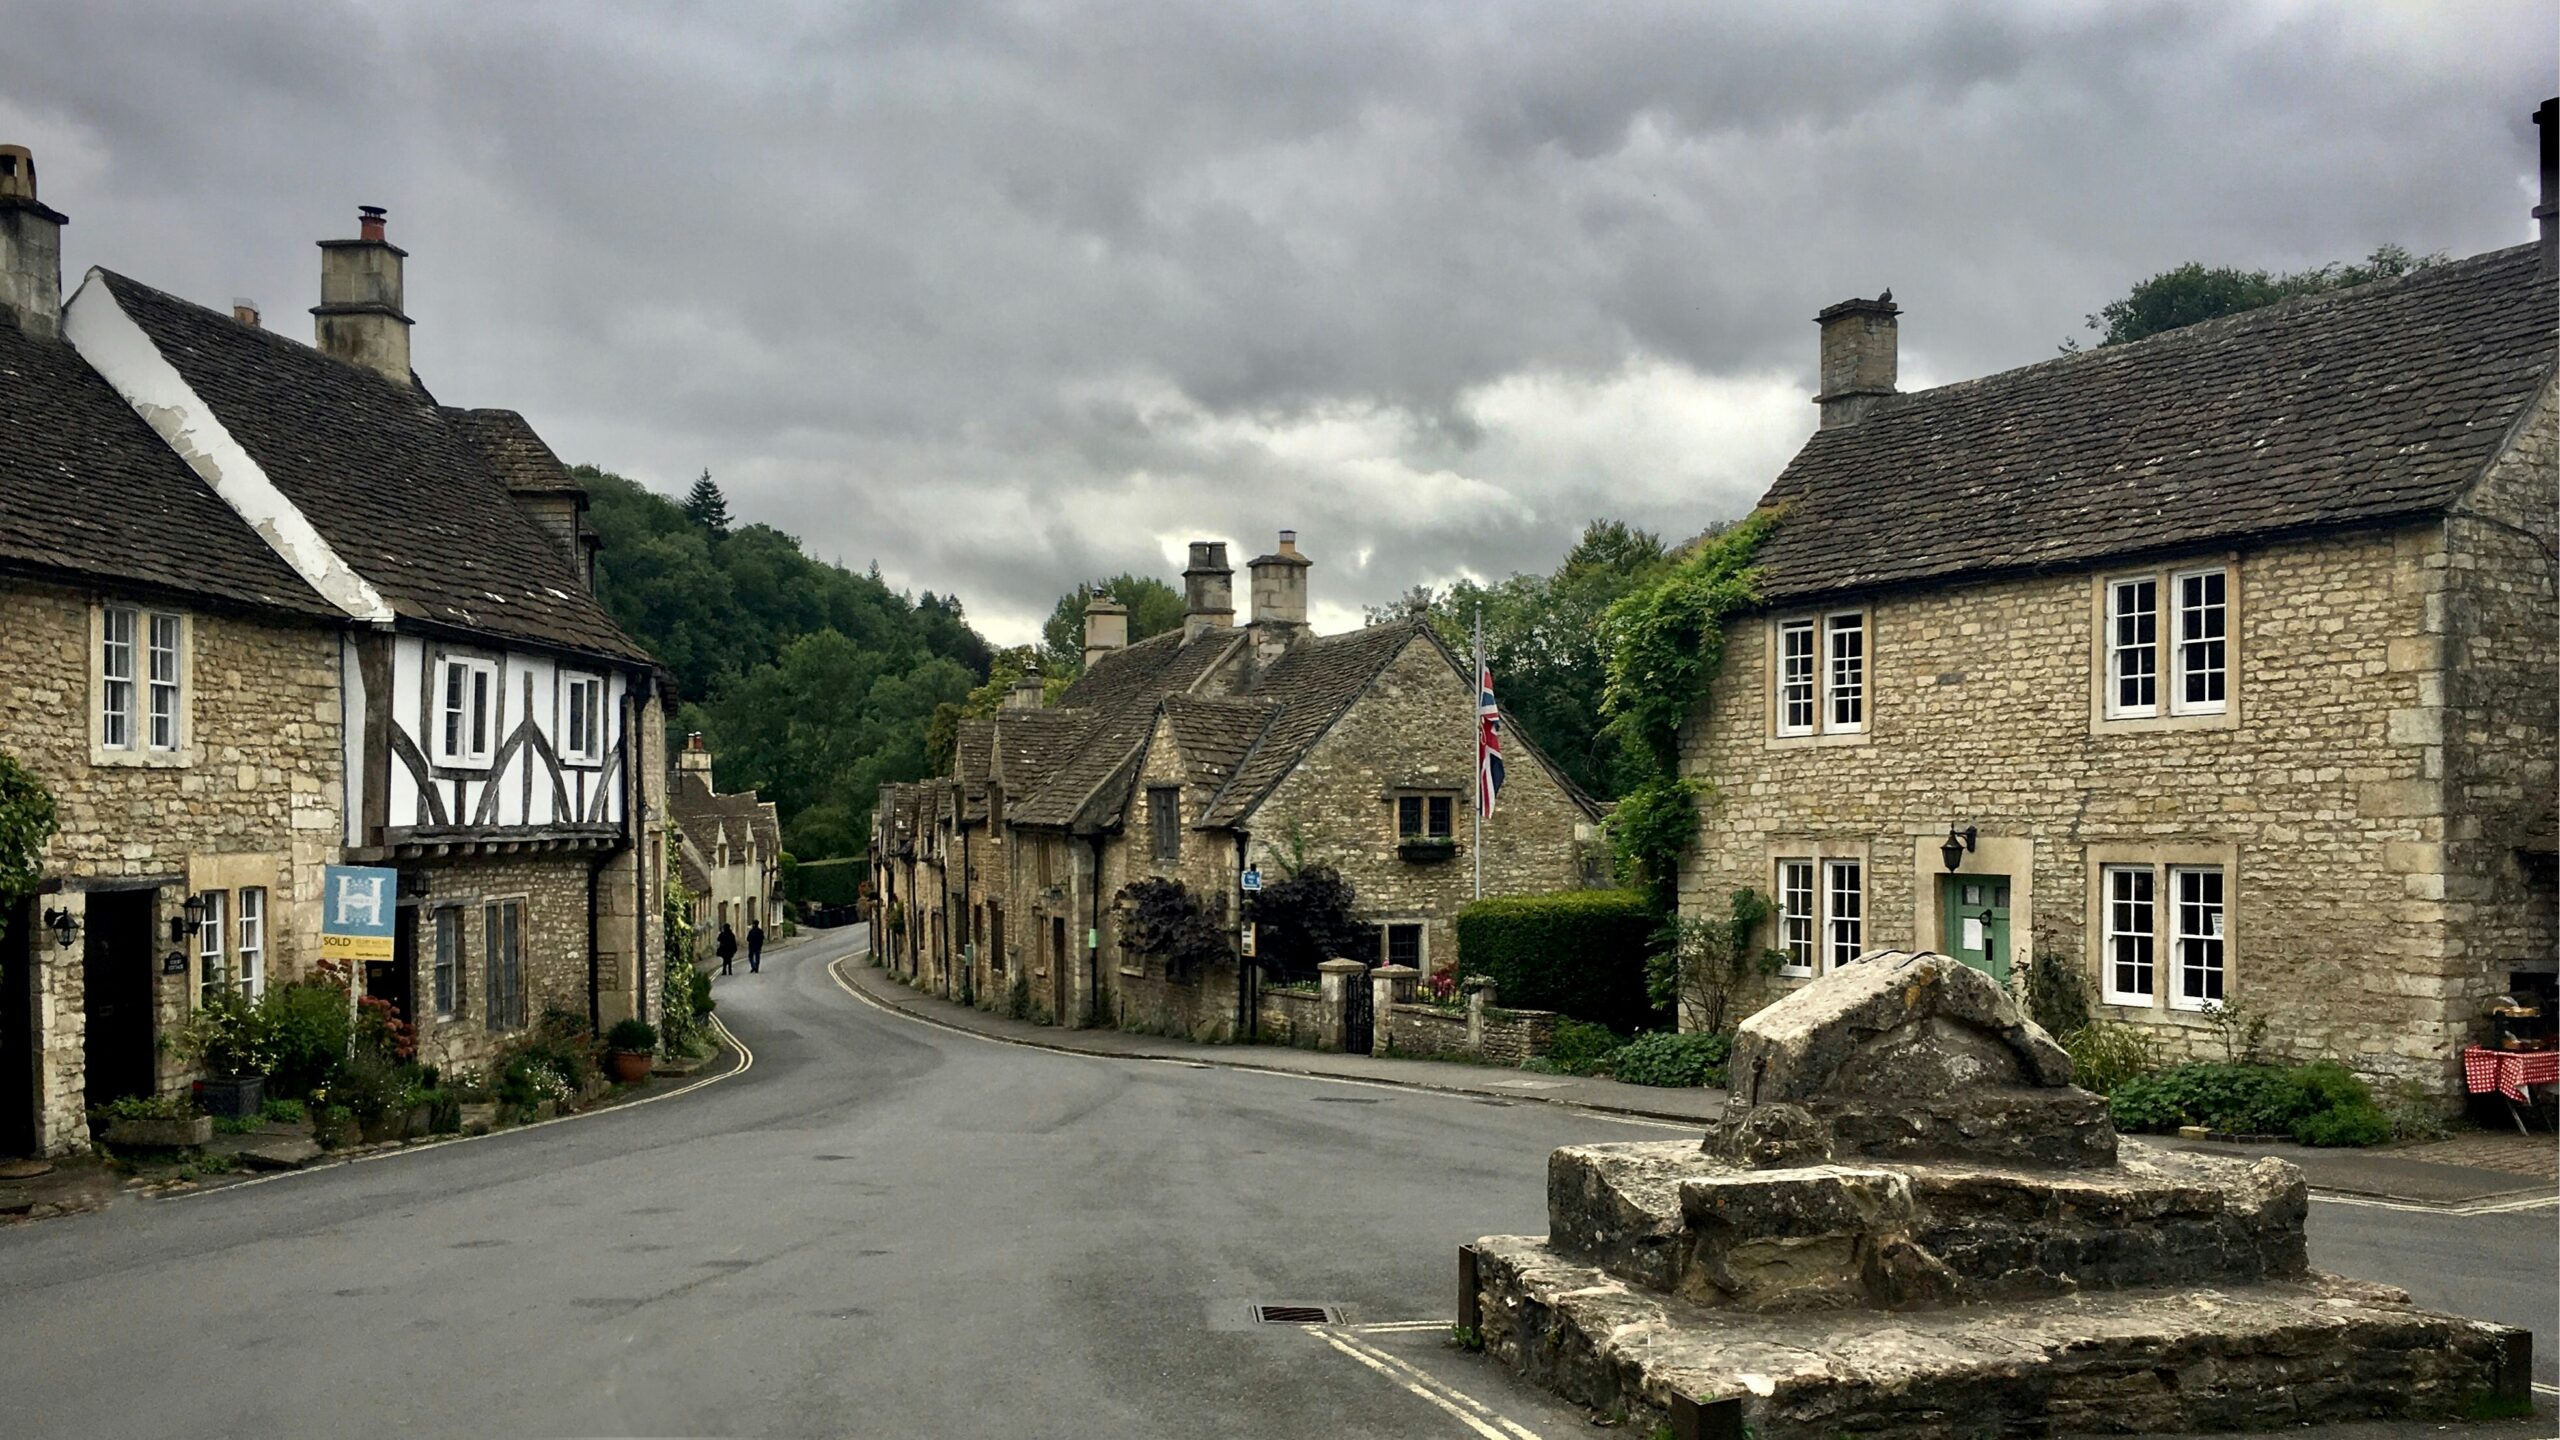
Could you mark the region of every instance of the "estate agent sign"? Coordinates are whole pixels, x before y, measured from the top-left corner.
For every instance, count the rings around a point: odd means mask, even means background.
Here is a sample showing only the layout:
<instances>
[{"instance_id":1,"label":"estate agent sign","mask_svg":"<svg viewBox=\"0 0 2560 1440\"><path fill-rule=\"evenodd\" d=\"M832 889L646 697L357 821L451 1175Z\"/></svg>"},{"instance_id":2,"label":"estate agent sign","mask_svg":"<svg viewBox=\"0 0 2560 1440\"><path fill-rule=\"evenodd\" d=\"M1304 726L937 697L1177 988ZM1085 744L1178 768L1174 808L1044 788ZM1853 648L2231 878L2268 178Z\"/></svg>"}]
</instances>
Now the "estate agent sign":
<instances>
[{"instance_id":1,"label":"estate agent sign","mask_svg":"<svg viewBox=\"0 0 2560 1440\"><path fill-rule=\"evenodd\" d=\"M325 867L321 951L322 958L349 961L391 960L394 954L393 930L396 900L396 872L391 868L332 866Z\"/></svg>"}]
</instances>

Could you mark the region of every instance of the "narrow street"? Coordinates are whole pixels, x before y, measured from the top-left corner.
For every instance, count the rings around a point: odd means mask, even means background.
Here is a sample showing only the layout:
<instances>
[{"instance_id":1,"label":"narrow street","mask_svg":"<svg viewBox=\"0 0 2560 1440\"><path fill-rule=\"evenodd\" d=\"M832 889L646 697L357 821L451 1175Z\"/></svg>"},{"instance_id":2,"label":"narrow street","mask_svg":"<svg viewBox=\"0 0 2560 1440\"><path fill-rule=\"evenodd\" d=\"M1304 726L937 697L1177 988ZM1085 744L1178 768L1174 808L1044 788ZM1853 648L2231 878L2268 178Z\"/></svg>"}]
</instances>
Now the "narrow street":
<instances>
[{"instance_id":1,"label":"narrow street","mask_svg":"<svg viewBox=\"0 0 2560 1440\"><path fill-rule=\"evenodd\" d=\"M12 1435L1080 1435L1150 1437L1551 1436L1587 1433L1578 1418L1442 1344L1458 1244L1482 1233L1544 1229L1542 1155L1558 1143L1661 1136L1664 1128L1562 1109L1157 1063L1094 1060L1005 1046L887 1016L839 988L826 966L860 939L841 930L770 956L764 974L720 981L721 1014L754 1055L745 1073L669 1102L311 1174L0 1232L0 1378ZM2538 1373L2552 1378L2551 1212L2464 1218L2315 1205L2315 1263L2408 1286L2427 1300L2536 1327ZM1346 1346L1301 1329L1250 1324L1253 1301L1338 1306L1354 1328Z\"/></svg>"}]
</instances>

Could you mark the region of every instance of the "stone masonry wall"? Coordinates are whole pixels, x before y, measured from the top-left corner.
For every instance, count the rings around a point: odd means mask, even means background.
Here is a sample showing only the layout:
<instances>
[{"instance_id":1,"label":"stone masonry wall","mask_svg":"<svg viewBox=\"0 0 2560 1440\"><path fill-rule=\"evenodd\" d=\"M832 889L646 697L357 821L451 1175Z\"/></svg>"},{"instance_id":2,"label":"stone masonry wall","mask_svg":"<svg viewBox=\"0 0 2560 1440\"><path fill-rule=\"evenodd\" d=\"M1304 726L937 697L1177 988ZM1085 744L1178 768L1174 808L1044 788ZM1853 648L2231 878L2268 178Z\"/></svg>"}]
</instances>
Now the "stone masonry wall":
<instances>
[{"instance_id":1,"label":"stone masonry wall","mask_svg":"<svg viewBox=\"0 0 2560 1440\"><path fill-rule=\"evenodd\" d=\"M1480 1055L1488 1063L1516 1067L1535 1057L1546 1054L1552 1043L1558 1016L1555 1012L1524 1010L1497 1010L1488 1011Z\"/></svg>"},{"instance_id":2,"label":"stone masonry wall","mask_svg":"<svg viewBox=\"0 0 2560 1440\"><path fill-rule=\"evenodd\" d=\"M1464 1056L1470 1053L1465 1015L1423 1005L1398 1003L1373 1017L1377 1051L1415 1057Z\"/></svg>"},{"instance_id":3,"label":"stone masonry wall","mask_svg":"<svg viewBox=\"0 0 2560 1440\"><path fill-rule=\"evenodd\" d=\"M538 1024L547 1008L573 1012L582 1028L587 1021L587 856L576 853L543 853L487 857L458 857L402 866L425 871L429 891L421 904L403 912L417 916L419 969L416 990L420 1060L448 1069L487 1068L521 1031L492 1032L487 1025L487 948L483 906L494 900L521 900L527 1025ZM434 911L457 905L463 912L457 1012L448 1019L433 1015Z\"/></svg>"},{"instance_id":4,"label":"stone masonry wall","mask_svg":"<svg viewBox=\"0 0 2560 1440\"><path fill-rule=\"evenodd\" d=\"M2507 988L2510 970L2551 970L2559 945L2552 856L2521 854L2518 843L2539 820L2547 824L2554 804L2560 699L2560 599L2555 599L2554 549L2560 542L2560 401L2548 386L2510 447L2448 520L2441 609L2430 609L2429 623L2440 624L2445 666L2441 713L2414 718L2440 730L2447 806L2441 894L2429 894L2430 877L2410 877L2423 899L2441 899L2449 933L2446 952L2452 1020L2471 1027L2470 1039L2486 1039L2485 1004Z\"/></svg>"},{"instance_id":5,"label":"stone masonry wall","mask_svg":"<svg viewBox=\"0 0 2560 1440\"><path fill-rule=\"evenodd\" d=\"M185 698L189 745L179 758L148 764L93 763L88 740L96 701L91 685L91 593L0 581L0 747L32 771L54 796L60 828L43 853L42 874L64 888L37 905L85 914L85 888L158 880L153 955L172 949L168 927L190 890L260 885L268 889L268 983L297 978L317 957L320 867L338 857L344 827L338 634L319 625L159 607L189 615ZM55 1154L86 1144L85 1003L81 946L59 949L41 946L34 1004L39 1146ZM192 947L186 974L169 975L152 966L156 1039L174 1032L196 1004ZM193 1072L164 1051L156 1076L163 1091L183 1087ZM0 1037L0 1050L17 1046L20 1037Z\"/></svg>"},{"instance_id":6,"label":"stone masonry wall","mask_svg":"<svg viewBox=\"0 0 2560 1440\"><path fill-rule=\"evenodd\" d=\"M1872 607L1868 728L1852 742L1773 740L1768 716L1770 627L1760 616L1735 620L1711 701L1684 738L1684 771L1716 790L1681 881L1684 911L1719 914L1735 886L1770 891L1776 856L1857 857L1866 860L1866 947L1941 946L1933 925L1939 844L1950 826L1978 826L1982 842L1964 870L2011 879L2013 954L2082 966L2098 992L2089 920L2100 858L2227 866L2227 994L2268 1016L2267 1049L2283 1057L2340 1059L2368 1073L2447 1085L2467 1017L2449 977L2441 882L2445 825L2439 740L2425 716L2443 687L2430 590L2445 564L2440 525L2278 544L2231 560L2235 723L2093 721L2097 575L2035 577L1883 598ZM2158 996L2150 1007L2101 1006L2102 1014L2151 1028L2173 1051L2220 1057L2207 1020L2166 1006L2173 971L2163 894ZM2163 562L2110 570L2167 572Z\"/></svg>"},{"instance_id":7,"label":"stone masonry wall","mask_svg":"<svg viewBox=\"0 0 2560 1440\"><path fill-rule=\"evenodd\" d=\"M1427 641L1419 638L1398 656L1262 805L1250 821L1253 858L1269 872L1297 840L1309 856L1332 862L1357 891L1361 913L1370 923L1419 922L1425 926L1425 972L1450 970L1458 961L1454 914L1474 896L1474 856L1471 820L1475 758L1473 686ZM1497 812L1485 829L1485 895L1515 895L1574 889L1581 883L1583 850L1594 842L1590 817L1548 769L1515 742L1506 749L1507 773ZM1441 792L1453 797L1454 858L1413 862L1399 856L1395 796L1413 792Z\"/></svg>"},{"instance_id":8,"label":"stone masonry wall","mask_svg":"<svg viewBox=\"0 0 2560 1440\"><path fill-rule=\"evenodd\" d=\"M1112 901L1130 881L1151 875L1177 879L1213 907L1230 935L1237 919L1235 846L1231 832L1183 829L1179 857L1168 861L1154 857L1146 794L1151 786L1179 785L1185 815L1200 814L1213 793L1207 784L1189 783L1168 722L1159 716L1121 829L1104 841L1102 893L1105 919L1099 967L1105 992L1103 1022L1202 1039L1228 1039L1234 1035L1238 995L1234 963L1207 964L1179 981L1165 976L1162 960L1123 951L1111 915Z\"/></svg>"}]
</instances>

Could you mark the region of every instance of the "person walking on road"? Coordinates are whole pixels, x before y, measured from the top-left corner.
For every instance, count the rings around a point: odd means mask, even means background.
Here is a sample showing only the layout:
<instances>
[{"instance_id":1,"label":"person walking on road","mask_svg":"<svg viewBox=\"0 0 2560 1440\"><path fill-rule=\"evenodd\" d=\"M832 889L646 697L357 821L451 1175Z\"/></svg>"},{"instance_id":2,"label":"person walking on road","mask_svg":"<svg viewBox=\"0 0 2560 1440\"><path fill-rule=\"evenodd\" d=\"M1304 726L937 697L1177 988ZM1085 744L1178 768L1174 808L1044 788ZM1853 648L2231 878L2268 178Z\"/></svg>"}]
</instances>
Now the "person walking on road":
<instances>
[{"instance_id":1,"label":"person walking on road","mask_svg":"<svg viewBox=\"0 0 2560 1440\"><path fill-rule=\"evenodd\" d=\"M715 944L715 951L720 961L720 975L727 976L733 973L734 961L738 948L738 940L728 923L723 920Z\"/></svg>"},{"instance_id":2,"label":"person walking on road","mask_svg":"<svg viewBox=\"0 0 2560 1440\"><path fill-rule=\"evenodd\" d=\"M759 923L752 921L746 936L746 943L751 973L760 973L761 956L766 934Z\"/></svg>"}]
</instances>

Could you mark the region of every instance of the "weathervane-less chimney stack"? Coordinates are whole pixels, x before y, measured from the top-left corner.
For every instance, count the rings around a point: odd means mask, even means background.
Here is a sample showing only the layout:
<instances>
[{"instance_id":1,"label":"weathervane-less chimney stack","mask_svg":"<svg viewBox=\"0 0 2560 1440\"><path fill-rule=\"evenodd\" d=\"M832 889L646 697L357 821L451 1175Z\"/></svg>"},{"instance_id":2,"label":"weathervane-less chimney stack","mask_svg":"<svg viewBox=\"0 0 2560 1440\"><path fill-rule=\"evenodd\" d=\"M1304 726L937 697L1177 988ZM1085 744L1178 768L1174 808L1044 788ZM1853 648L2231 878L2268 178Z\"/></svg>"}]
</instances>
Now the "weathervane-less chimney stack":
<instances>
[{"instance_id":1,"label":"weathervane-less chimney stack","mask_svg":"<svg viewBox=\"0 0 2560 1440\"><path fill-rule=\"evenodd\" d=\"M1882 398L1896 393L1899 307L1892 302L1889 288L1873 299L1849 299L1822 310L1815 319L1820 328L1820 391L1814 399L1820 409L1820 429L1830 429L1856 422Z\"/></svg>"},{"instance_id":2,"label":"weathervane-less chimney stack","mask_svg":"<svg viewBox=\"0 0 2560 1440\"><path fill-rule=\"evenodd\" d=\"M379 206L361 206L358 238L318 242L323 251L321 302L314 310L317 347L334 358L370 369L403 386L413 385L409 340L410 318L403 313L405 252L385 239L386 212Z\"/></svg>"},{"instance_id":3,"label":"weathervane-less chimney stack","mask_svg":"<svg viewBox=\"0 0 2560 1440\"><path fill-rule=\"evenodd\" d=\"M0 145L0 323L13 321L23 333L44 339L59 335L61 303L60 276L60 232L67 218L39 202L35 167L30 150L18 145Z\"/></svg>"},{"instance_id":4,"label":"weathervane-less chimney stack","mask_svg":"<svg viewBox=\"0 0 2560 1440\"><path fill-rule=\"evenodd\" d=\"M2560 231L2560 96L2543 101L2533 116L2538 132L2539 201L2534 210L2539 229L2538 236L2544 270L2547 276L2560 268Z\"/></svg>"},{"instance_id":5,"label":"weathervane-less chimney stack","mask_svg":"<svg viewBox=\"0 0 2560 1440\"><path fill-rule=\"evenodd\" d=\"M1083 666L1088 670L1103 656L1128 645L1129 608L1101 590L1095 590L1084 608Z\"/></svg>"},{"instance_id":6,"label":"weathervane-less chimney stack","mask_svg":"<svg viewBox=\"0 0 2560 1440\"><path fill-rule=\"evenodd\" d=\"M1027 664L1011 686L1002 704L1003 709L1043 709L1045 697L1045 679L1036 660Z\"/></svg>"},{"instance_id":7,"label":"weathervane-less chimney stack","mask_svg":"<svg viewBox=\"0 0 2560 1440\"><path fill-rule=\"evenodd\" d=\"M1195 541L1189 545L1189 564L1184 573L1186 584L1186 612L1183 634L1186 642L1212 631L1233 627L1232 572L1223 542Z\"/></svg>"},{"instance_id":8,"label":"weathervane-less chimney stack","mask_svg":"<svg viewBox=\"0 0 2560 1440\"><path fill-rule=\"evenodd\" d=\"M1250 561L1249 568L1252 616L1248 629L1253 638L1256 665L1276 663L1308 630L1308 573L1313 563L1298 552L1295 530L1281 530L1276 551Z\"/></svg>"}]
</instances>

